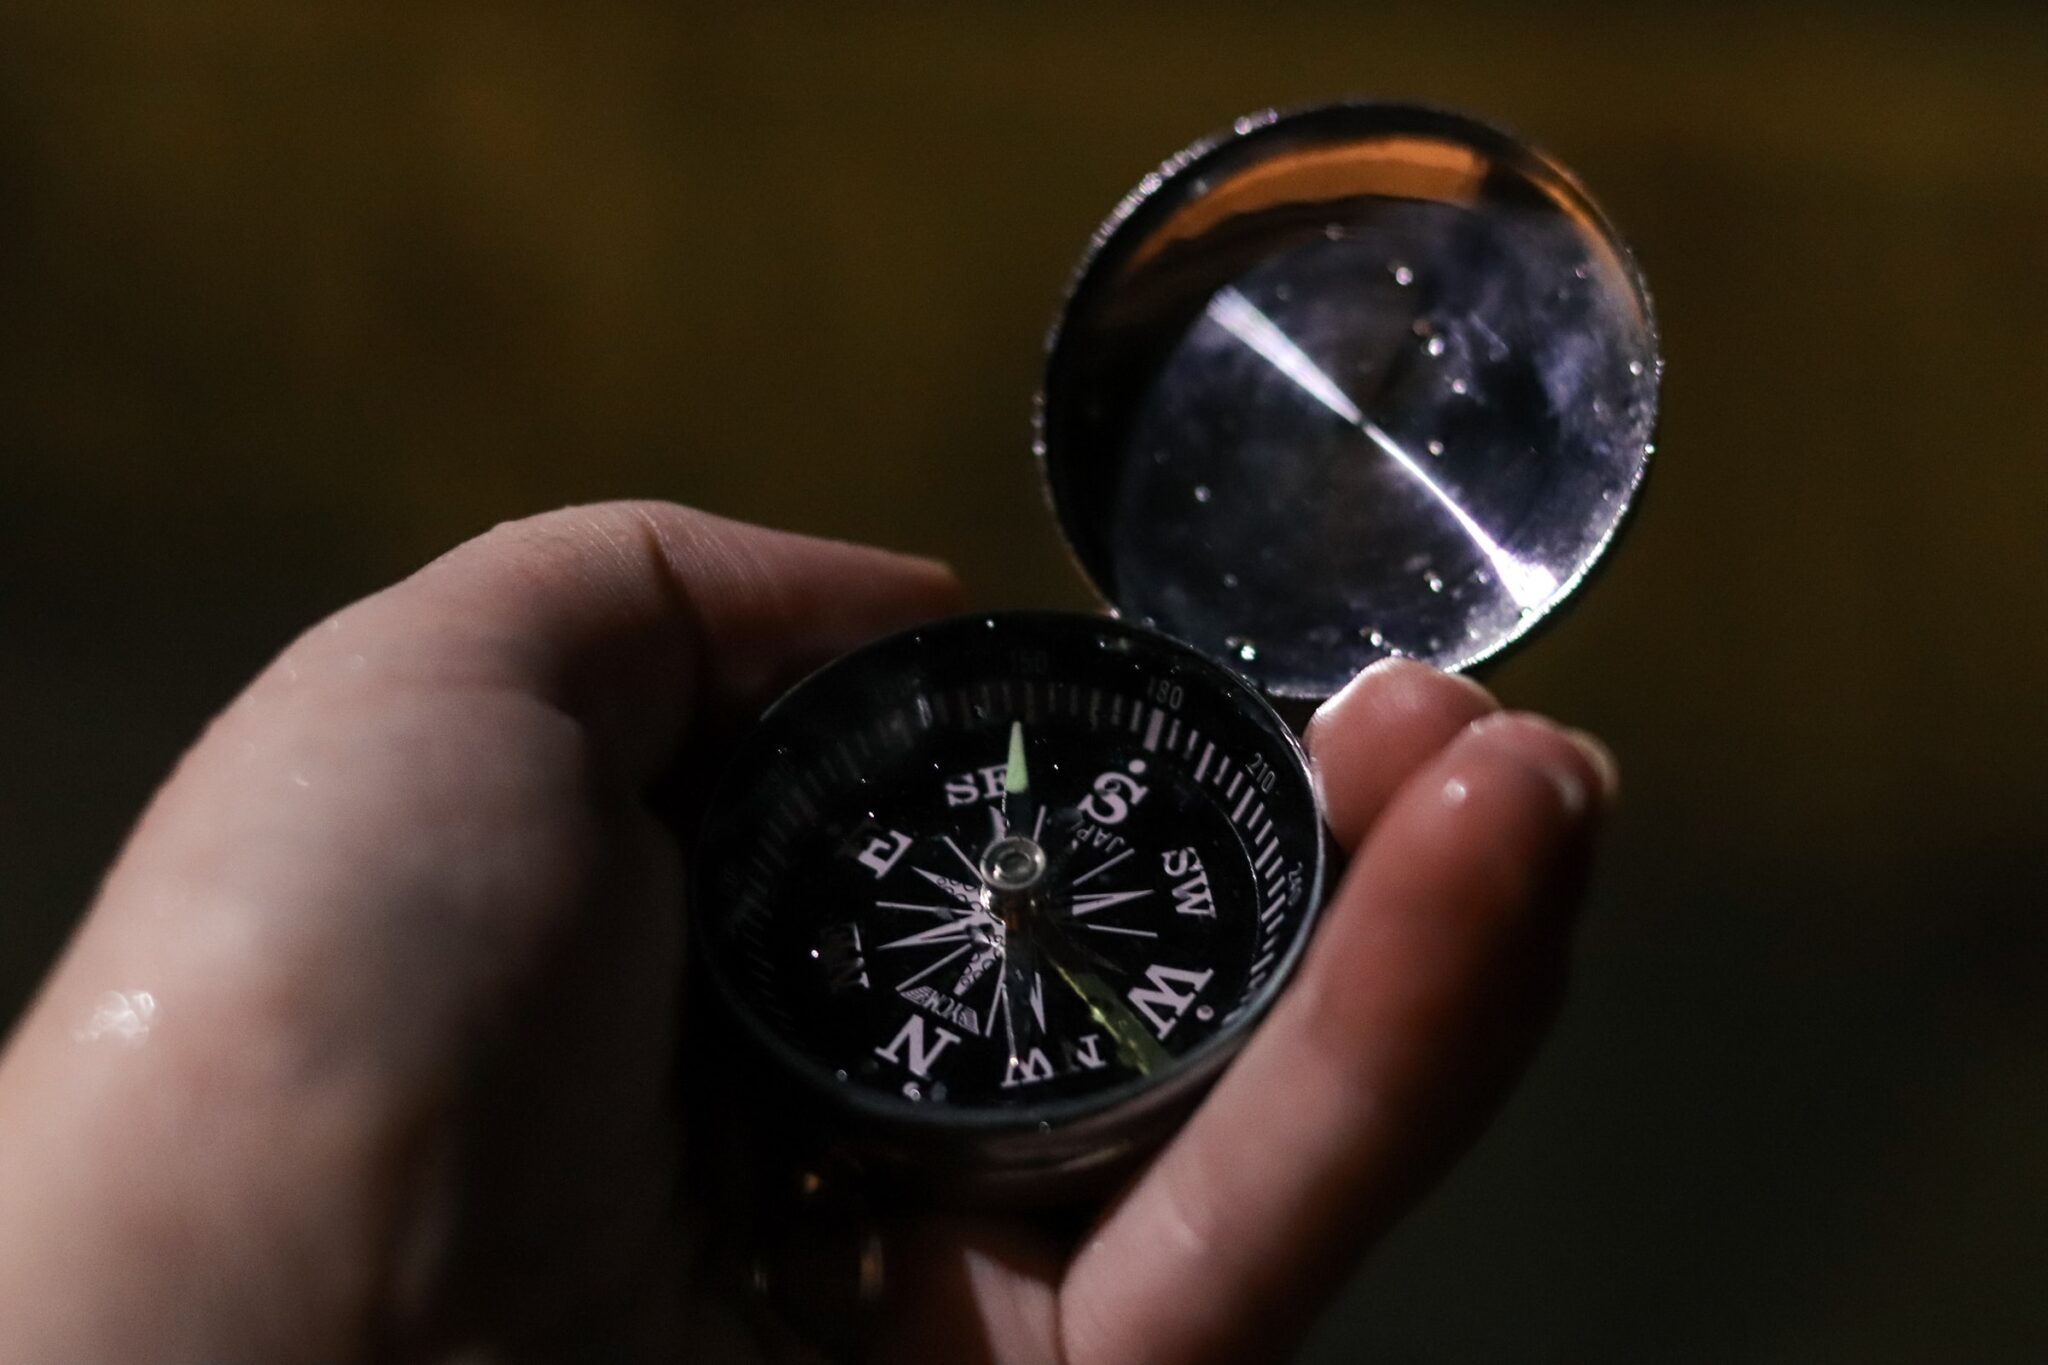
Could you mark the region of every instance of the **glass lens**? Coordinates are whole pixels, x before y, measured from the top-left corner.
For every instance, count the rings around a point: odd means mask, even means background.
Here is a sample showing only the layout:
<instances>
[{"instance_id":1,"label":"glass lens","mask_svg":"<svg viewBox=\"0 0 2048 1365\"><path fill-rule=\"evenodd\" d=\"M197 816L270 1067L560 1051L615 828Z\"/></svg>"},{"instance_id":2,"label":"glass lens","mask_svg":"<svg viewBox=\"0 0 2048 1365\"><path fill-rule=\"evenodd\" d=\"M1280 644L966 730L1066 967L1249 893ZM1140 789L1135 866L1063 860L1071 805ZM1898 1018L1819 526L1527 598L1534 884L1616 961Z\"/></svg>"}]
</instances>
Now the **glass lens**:
<instances>
[{"instance_id":1,"label":"glass lens","mask_svg":"<svg viewBox=\"0 0 2048 1365\"><path fill-rule=\"evenodd\" d=\"M1099 237L1056 335L1041 415L1040 448L1061 521L1090 575L1119 610L1225 659L1278 696L1325 697L1372 660L1395 653L1466 668L1520 636L1570 592L1613 535L1644 472L1654 423L1659 362L1649 304L1631 259L1566 172L1502 133L1453 115L1401 106L1353 105L1251 122L1148 179Z\"/></svg>"}]
</instances>

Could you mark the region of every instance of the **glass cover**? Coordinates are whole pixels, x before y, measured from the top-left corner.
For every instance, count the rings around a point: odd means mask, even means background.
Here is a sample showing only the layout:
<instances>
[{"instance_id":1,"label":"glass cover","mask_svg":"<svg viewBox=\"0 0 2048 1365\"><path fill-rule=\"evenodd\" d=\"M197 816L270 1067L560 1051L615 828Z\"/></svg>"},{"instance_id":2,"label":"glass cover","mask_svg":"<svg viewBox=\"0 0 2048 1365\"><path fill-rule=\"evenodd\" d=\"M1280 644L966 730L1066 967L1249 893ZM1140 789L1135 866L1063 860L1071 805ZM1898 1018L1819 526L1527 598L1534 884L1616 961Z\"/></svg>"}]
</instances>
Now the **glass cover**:
<instances>
[{"instance_id":1,"label":"glass cover","mask_svg":"<svg viewBox=\"0 0 2048 1365\"><path fill-rule=\"evenodd\" d=\"M1059 520L1087 573L1119 611L1224 659L1275 696L1326 697L1374 659L1403 653L1451 670L1471 666L1523 635L1575 587L1615 533L1647 467L1660 366L1649 301L1632 259L1567 171L1505 134L1452 113L1368 103L1241 119L1231 135L1193 148L1144 181L1097 235L1054 336L1039 417L1039 449Z\"/></svg>"}]
</instances>

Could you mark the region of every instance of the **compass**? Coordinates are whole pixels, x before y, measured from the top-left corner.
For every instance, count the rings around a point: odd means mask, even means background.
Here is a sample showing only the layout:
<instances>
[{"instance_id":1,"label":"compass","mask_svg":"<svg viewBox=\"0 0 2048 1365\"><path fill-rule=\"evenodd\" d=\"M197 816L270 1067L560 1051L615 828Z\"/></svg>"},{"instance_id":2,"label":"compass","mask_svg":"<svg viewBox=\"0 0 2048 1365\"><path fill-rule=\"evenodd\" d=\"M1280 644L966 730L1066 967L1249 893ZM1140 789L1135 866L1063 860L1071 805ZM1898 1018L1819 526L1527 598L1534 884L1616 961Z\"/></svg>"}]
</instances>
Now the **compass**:
<instances>
[{"instance_id":1,"label":"compass","mask_svg":"<svg viewBox=\"0 0 2048 1365\"><path fill-rule=\"evenodd\" d=\"M699 958L715 996L783 1105L878 1176L957 1190L1054 1190L1119 1170L1171 1132L1269 1009L1306 945L1332 869L1316 793L1300 744L1277 708L1325 698L1374 659L1405 654L1451 670L1475 666L1526 635L1576 589L1617 532L1648 467L1660 365L1647 295L1632 259L1569 172L1510 136L1459 115L1401 105L1349 104L1253 117L1171 159L1118 206L1085 255L1051 344L1036 443L1052 506L1080 564L1115 615L1013 612L954 618L885 639L830 664L777 702L738 749L695 851L693 903Z\"/></svg>"},{"instance_id":2,"label":"compass","mask_svg":"<svg viewBox=\"0 0 2048 1365\"><path fill-rule=\"evenodd\" d=\"M1303 946L1326 867L1318 809L1298 743L1254 689L1221 665L1164 636L1109 619L1052 613L958 618L893 637L829 666L770 711L750 740L699 851L699 880L716 911L705 924L729 1003L751 1020L778 1066L913 1148L922 1129L948 1157L971 1164L1100 1161L1116 1148L1088 1119L1162 1112L1216 1071L1242 1024L1261 1013Z\"/></svg>"}]
</instances>

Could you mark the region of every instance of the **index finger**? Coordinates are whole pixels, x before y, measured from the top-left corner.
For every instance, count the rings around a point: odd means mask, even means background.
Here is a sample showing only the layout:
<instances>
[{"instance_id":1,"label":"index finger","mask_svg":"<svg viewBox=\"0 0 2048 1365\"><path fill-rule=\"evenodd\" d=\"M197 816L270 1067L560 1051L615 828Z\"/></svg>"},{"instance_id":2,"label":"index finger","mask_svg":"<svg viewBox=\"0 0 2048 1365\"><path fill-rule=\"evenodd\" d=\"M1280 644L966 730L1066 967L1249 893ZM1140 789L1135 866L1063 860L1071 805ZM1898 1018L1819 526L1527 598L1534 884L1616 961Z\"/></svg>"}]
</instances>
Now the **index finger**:
<instances>
[{"instance_id":1,"label":"index finger","mask_svg":"<svg viewBox=\"0 0 2048 1365\"><path fill-rule=\"evenodd\" d=\"M461 682L494 682L537 693L581 722L620 764L644 776L660 770L689 724L729 722L751 712L808 669L883 633L959 609L961 589L948 568L934 561L740 523L672 504L642 501L574 507L502 525L448 552L409 578L346 609L304 636L278 663L294 674L358 660L364 639L374 641L387 668L461 674ZM266 695L260 679L250 699Z\"/></svg>"}]
</instances>

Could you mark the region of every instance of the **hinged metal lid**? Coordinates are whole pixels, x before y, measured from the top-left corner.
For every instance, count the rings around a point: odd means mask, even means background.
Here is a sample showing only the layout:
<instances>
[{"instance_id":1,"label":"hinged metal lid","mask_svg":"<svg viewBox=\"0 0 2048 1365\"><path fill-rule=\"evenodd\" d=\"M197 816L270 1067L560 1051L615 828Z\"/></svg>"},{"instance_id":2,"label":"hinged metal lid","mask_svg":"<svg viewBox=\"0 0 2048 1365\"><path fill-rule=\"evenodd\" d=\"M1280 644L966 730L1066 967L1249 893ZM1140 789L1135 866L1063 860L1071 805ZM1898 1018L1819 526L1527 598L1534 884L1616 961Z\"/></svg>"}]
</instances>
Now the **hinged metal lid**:
<instances>
[{"instance_id":1,"label":"hinged metal lid","mask_svg":"<svg viewBox=\"0 0 2048 1365\"><path fill-rule=\"evenodd\" d=\"M1397 104L1349 104L1239 119L1231 133L1188 149L1143 181L1096 234L1052 336L1036 440L1055 513L1086 574L1118 611L1218 656L1276 697L1324 698L1375 659L1400 652L1452 670L1484 661L1523 635L1573 591L1614 536L1647 470L1661 364L1649 300L1636 265L1587 194L1563 167L1504 133L1456 114Z\"/></svg>"}]
</instances>

